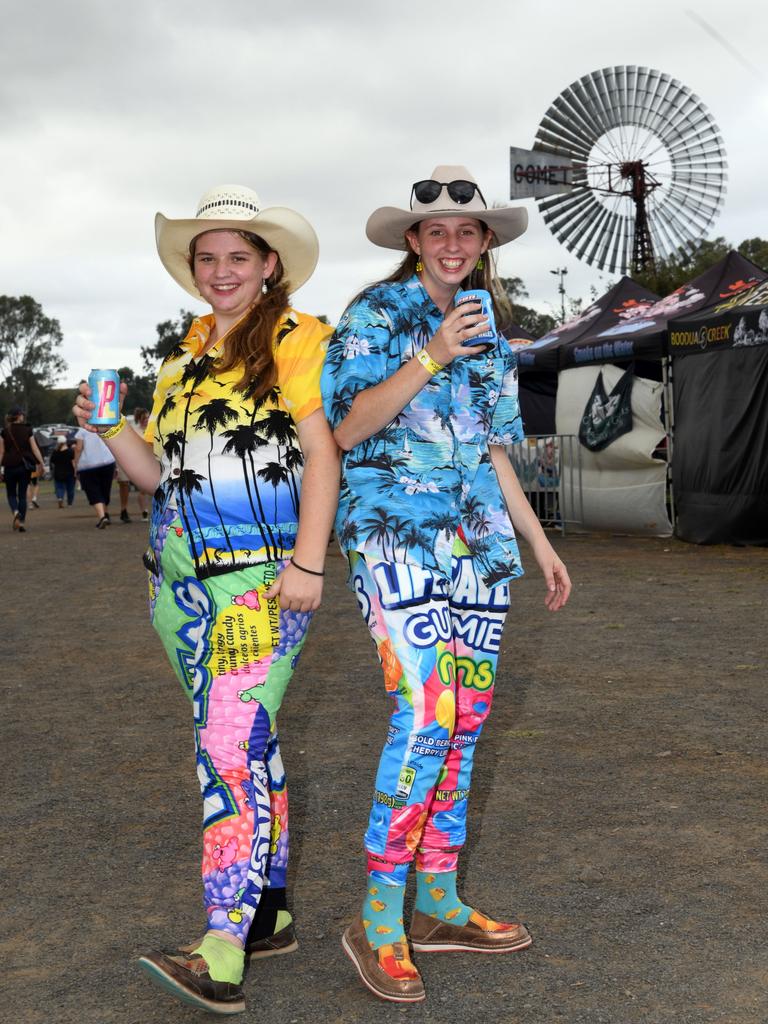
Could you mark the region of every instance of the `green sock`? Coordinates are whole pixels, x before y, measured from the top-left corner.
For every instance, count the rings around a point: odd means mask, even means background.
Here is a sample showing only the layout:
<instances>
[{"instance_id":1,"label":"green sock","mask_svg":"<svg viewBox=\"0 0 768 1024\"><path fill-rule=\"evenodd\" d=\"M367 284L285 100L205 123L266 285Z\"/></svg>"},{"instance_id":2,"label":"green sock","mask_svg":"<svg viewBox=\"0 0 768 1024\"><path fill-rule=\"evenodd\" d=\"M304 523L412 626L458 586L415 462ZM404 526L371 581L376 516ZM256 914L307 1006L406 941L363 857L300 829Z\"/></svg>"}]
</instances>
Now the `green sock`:
<instances>
[{"instance_id":1,"label":"green sock","mask_svg":"<svg viewBox=\"0 0 768 1024\"><path fill-rule=\"evenodd\" d=\"M462 902L457 893L457 871L436 872L416 871L417 889L415 907L418 911L451 924L465 925L473 910Z\"/></svg>"},{"instance_id":2,"label":"green sock","mask_svg":"<svg viewBox=\"0 0 768 1024\"><path fill-rule=\"evenodd\" d=\"M244 969L244 949L210 934L206 934L198 948L193 951L204 958L208 964L210 977L216 981L238 984L242 981Z\"/></svg>"},{"instance_id":3,"label":"green sock","mask_svg":"<svg viewBox=\"0 0 768 1024\"><path fill-rule=\"evenodd\" d=\"M387 944L406 941L403 922L403 910L405 885L386 885L369 877L367 894L362 909L362 918L368 940L372 949L378 949Z\"/></svg>"},{"instance_id":4,"label":"green sock","mask_svg":"<svg viewBox=\"0 0 768 1024\"><path fill-rule=\"evenodd\" d=\"M276 913L276 917L274 931L276 933L287 927L287 925L291 923L293 919L291 914L286 910L278 910Z\"/></svg>"}]
</instances>

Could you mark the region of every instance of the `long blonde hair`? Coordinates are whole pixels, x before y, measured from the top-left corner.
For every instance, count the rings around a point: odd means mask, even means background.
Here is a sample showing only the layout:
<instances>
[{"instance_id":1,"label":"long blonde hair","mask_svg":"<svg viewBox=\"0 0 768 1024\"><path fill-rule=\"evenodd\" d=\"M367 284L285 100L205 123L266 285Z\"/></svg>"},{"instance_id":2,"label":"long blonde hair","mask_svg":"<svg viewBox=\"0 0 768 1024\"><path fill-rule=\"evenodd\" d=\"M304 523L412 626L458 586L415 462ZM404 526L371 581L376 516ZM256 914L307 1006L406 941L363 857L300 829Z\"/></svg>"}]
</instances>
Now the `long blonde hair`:
<instances>
[{"instance_id":1,"label":"long blonde hair","mask_svg":"<svg viewBox=\"0 0 768 1024\"><path fill-rule=\"evenodd\" d=\"M248 389L248 393L256 402L267 394L277 384L277 370L274 357L273 344L274 331L280 318L289 306L289 282L284 279L284 269L278 253L259 235L245 231L235 232L264 258L274 252L277 258L273 272L265 282L266 291L252 307L246 316L228 334L224 352L216 362L218 371L225 372L242 367L243 373L235 388L240 391ZM190 264L194 272L194 262L196 238L190 244Z\"/></svg>"}]
</instances>

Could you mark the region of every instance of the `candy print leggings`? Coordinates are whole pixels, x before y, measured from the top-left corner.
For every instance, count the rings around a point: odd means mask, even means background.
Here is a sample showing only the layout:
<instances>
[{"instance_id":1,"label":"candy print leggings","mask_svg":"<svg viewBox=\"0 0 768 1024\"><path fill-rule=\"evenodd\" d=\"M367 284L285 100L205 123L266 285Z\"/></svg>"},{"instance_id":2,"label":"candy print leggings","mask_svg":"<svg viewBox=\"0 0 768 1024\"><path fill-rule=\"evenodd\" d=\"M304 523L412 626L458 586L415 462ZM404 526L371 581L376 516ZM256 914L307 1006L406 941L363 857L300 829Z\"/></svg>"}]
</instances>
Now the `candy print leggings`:
<instances>
[{"instance_id":1,"label":"candy print leggings","mask_svg":"<svg viewBox=\"0 0 768 1024\"><path fill-rule=\"evenodd\" d=\"M350 552L350 582L375 643L383 667L385 687L394 704L375 783L374 799L365 838L369 871L388 874L397 882L404 882L411 860L416 857L417 869L429 871L453 870L466 837L466 816L475 746L491 707L502 627L510 604L507 583L490 589L484 585L465 546L458 538L454 544L451 582L414 565L373 560L358 552Z\"/></svg>"},{"instance_id":2,"label":"candy print leggings","mask_svg":"<svg viewBox=\"0 0 768 1024\"><path fill-rule=\"evenodd\" d=\"M288 855L288 817L287 794L276 729L276 715L302 649L311 614L283 612L276 601L263 596L285 563L273 561L200 581L195 576L182 524L170 510L162 523L154 523L150 554L150 604L152 621L193 707L197 769L204 805L202 877L209 929L228 932L244 943L264 886L284 887Z\"/></svg>"}]
</instances>

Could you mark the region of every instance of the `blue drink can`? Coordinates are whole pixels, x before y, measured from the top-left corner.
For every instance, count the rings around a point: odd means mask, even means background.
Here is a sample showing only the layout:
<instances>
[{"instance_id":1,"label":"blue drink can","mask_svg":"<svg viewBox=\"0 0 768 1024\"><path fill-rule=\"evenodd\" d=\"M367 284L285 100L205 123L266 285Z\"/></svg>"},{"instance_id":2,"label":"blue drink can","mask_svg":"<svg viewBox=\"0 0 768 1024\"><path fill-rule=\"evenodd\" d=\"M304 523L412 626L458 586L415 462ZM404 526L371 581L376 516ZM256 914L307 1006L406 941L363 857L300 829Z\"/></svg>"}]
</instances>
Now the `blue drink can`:
<instances>
[{"instance_id":1,"label":"blue drink can","mask_svg":"<svg viewBox=\"0 0 768 1024\"><path fill-rule=\"evenodd\" d=\"M118 374L115 370L91 369L88 379L88 383L91 390L90 400L95 403L96 407L88 423L97 426L109 426L116 425L120 419L120 379Z\"/></svg>"},{"instance_id":2,"label":"blue drink can","mask_svg":"<svg viewBox=\"0 0 768 1024\"><path fill-rule=\"evenodd\" d=\"M483 333L465 341L462 345L473 347L477 346L482 347L483 352L489 352L496 344L496 328L491 297L488 291L483 289L474 289L470 290L461 290L457 292L454 301L456 306L465 303L480 303L482 315L489 320L488 329ZM470 313L475 314L474 309Z\"/></svg>"}]
</instances>

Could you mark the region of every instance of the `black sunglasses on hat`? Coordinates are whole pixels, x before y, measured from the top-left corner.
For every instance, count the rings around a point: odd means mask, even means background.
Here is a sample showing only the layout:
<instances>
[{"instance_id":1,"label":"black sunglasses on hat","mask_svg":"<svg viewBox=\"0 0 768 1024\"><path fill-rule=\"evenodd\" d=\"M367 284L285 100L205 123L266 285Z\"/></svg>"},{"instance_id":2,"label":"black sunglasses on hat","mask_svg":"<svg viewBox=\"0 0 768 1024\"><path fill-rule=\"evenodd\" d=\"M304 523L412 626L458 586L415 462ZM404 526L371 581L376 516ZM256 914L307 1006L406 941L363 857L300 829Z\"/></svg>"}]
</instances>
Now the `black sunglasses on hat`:
<instances>
[{"instance_id":1,"label":"black sunglasses on hat","mask_svg":"<svg viewBox=\"0 0 768 1024\"><path fill-rule=\"evenodd\" d=\"M487 204L479 187L475 182L460 179L449 182L441 182L431 179L426 179L413 184L410 203L412 210L414 197L419 203L427 205L436 201L440 195L443 188L447 189L449 197L454 202L461 205L471 202L477 192L486 209Z\"/></svg>"}]
</instances>

